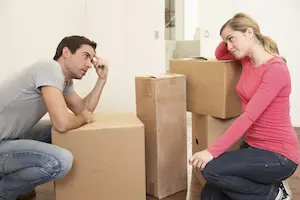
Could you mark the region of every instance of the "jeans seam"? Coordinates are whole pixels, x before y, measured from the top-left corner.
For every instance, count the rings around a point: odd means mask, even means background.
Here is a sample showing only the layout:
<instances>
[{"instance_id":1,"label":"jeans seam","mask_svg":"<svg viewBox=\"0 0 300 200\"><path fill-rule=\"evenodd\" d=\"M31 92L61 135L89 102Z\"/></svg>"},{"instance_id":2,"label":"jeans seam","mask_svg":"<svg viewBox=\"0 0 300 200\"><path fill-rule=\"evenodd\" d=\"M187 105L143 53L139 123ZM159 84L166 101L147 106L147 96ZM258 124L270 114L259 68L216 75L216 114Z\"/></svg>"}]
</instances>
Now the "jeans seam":
<instances>
[{"instance_id":1,"label":"jeans seam","mask_svg":"<svg viewBox=\"0 0 300 200\"><path fill-rule=\"evenodd\" d=\"M211 200L214 200L215 192L214 193L213 191Z\"/></svg>"},{"instance_id":2,"label":"jeans seam","mask_svg":"<svg viewBox=\"0 0 300 200\"><path fill-rule=\"evenodd\" d=\"M275 180L280 181L281 181L286 179L290 177L290 175L291 177L293 173L295 173L296 168L293 168L288 174L277 179ZM283 165L283 167L284 167L284 166Z\"/></svg>"},{"instance_id":3,"label":"jeans seam","mask_svg":"<svg viewBox=\"0 0 300 200\"><path fill-rule=\"evenodd\" d=\"M272 184L271 189L268 195L267 194L267 198L264 200L272 200L269 198L273 197L271 196L274 191L274 184L273 186ZM276 186L275 188L277 188Z\"/></svg>"},{"instance_id":4,"label":"jeans seam","mask_svg":"<svg viewBox=\"0 0 300 200\"><path fill-rule=\"evenodd\" d=\"M231 183L230 185L231 182L227 182L226 178L222 179L216 178L219 180L216 180L223 184L226 184L228 188L234 190L235 188L236 187L231 187ZM213 176L211 177L226 176L237 176L235 175L231 175L220 173L209 173ZM264 166L264 164L249 164L249 166L256 166L260 165ZM237 165L235 166L231 166L235 168L241 167L244 167L244 165ZM280 163L277 163L273 165L280 166L283 168L284 168ZM232 167L226 167L228 168L224 168L224 170L227 170L231 168ZM254 181L250 179L248 179L251 181ZM269 166L271 165L269 164L268 164ZM263 183L258 183L261 184Z\"/></svg>"},{"instance_id":5,"label":"jeans seam","mask_svg":"<svg viewBox=\"0 0 300 200\"><path fill-rule=\"evenodd\" d=\"M282 176L276 179L276 181L280 181L283 180L292 175L294 170L292 170L292 171L287 174L288 175ZM268 166L273 166L280 167L281 165L282 170L283 168L284 170L285 166L283 166L279 163L275 163L277 164L268 164ZM249 164L249 166L254 166L263 165L265 164ZM235 168L241 167L244 167L244 165L237 165L235 166L231 166ZM216 175L227 176L227 174L220 173L218 174L214 174ZM225 168L223 168L227 170L232 168L230 167Z\"/></svg>"},{"instance_id":6,"label":"jeans seam","mask_svg":"<svg viewBox=\"0 0 300 200\"><path fill-rule=\"evenodd\" d=\"M227 179L221 179L219 180L222 184L226 184L230 191L231 190L235 190L235 187L232 187L230 183L232 182L225 180ZM228 176L227 174L226 176ZM228 190L228 189L227 188L227 190Z\"/></svg>"},{"instance_id":7,"label":"jeans seam","mask_svg":"<svg viewBox=\"0 0 300 200\"><path fill-rule=\"evenodd\" d=\"M15 154L27 154L40 155L45 157L49 159L53 159L54 160L60 165L60 163L53 157L43 153L34 151L17 151L13 152L7 153L1 156L0 157L0 166L2 166L5 159L8 159L6 158ZM35 166L30 166L33 167L41 167L37 165L33 165Z\"/></svg>"},{"instance_id":8,"label":"jeans seam","mask_svg":"<svg viewBox=\"0 0 300 200\"><path fill-rule=\"evenodd\" d=\"M59 161L55 158L46 154L40 152L32 151L17 151L8 153L5 154L0 156L0 166L3 166L4 161L10 156L13 156L15 154L31 154L40 155L45 157L51 160L53 160L58 163L59 168L58 172L54 172L52 176L49 176L49 174L45 174L44 171L42 171L43 175L48 176L52 178L60 171L61 171L61 165ZM34 165L30 167L43 167L42 166ZM11 192L6 195L10 196L15 192ZM32 181L28 183L31 185L36 181ZM19 190L22 191L27 188L24 187ZM8 174L4 174L4 176L7 175L12 174L10 173ZM41 181L44 181L45 178L41 178L44 179Z\"/></svg>"},{"instance_id":9,"label":"jeans seam","mask_svg":"<svg viewBox=\"0 0 300 200\"><path fill-rule=\"evenodd\" d=\"M233 168L243 167L246 165L235 165L233 166L225 167L222 169L227 170ZM246 166L259 166L260 165L265 166L265 164L260 163L254 164L250 164L250 163ZM269 166L280 166L284 167L279 163L274 163L270 164L266 164ZM227 175L225 174L219 173L221 174L217 174L220 175Z\"/></svg>"}]
</instances>

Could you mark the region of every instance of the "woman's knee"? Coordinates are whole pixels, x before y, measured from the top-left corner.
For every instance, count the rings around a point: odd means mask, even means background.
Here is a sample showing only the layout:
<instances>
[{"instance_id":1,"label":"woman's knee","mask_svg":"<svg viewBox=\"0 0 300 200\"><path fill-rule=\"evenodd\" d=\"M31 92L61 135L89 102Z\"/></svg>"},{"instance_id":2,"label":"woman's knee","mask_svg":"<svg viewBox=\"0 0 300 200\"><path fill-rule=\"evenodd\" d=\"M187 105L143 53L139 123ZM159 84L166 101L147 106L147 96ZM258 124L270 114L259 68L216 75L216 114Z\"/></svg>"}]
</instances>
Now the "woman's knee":
<instances>
[{"instance_id":1,"label":"woman's knee","mask_svg":"<svg viewBox=\"0 0 300 200\"><path fill-rule=\"evenodd\" d=\"M217 166L216 167L216 163L215 160L211 160L213 161L210 161L202 171L202 175L207 182L210 182L214 180L218 179L220 172L221 165Z\"/></svg>"},{"instance_id":2,"label":"woman's knee","mask_svg":"<svg viewBox=\"0 0 300 200\"><path fill-rule=\"evenodd\" d=\"M209 166L211 165L207 165L201 172L203 177L206 181L208 180L213 176L214 172L213 172L211 167Z\"/></svg>"}]
</instances>

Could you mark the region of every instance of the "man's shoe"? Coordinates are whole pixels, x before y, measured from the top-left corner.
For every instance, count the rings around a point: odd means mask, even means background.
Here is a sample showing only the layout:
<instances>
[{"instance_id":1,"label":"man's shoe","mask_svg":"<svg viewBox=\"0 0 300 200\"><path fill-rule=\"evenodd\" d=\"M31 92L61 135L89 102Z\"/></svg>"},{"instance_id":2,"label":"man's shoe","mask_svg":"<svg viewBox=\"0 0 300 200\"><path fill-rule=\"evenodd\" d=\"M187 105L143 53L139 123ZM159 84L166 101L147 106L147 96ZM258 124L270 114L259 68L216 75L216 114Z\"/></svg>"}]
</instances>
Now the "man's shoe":
<instances>
[{"instance_id":1,"label":"man's shoe","mask_svg":"<svg viewBox=\"0 0 300 200\"><path fill-rule=\"evenodd\" d=\"M34 197L36 196L36 192L37 191L33 190L29 192L21 195L17 197L17 199L15 200L29 200Z\"/></svg>"}]
</instances>

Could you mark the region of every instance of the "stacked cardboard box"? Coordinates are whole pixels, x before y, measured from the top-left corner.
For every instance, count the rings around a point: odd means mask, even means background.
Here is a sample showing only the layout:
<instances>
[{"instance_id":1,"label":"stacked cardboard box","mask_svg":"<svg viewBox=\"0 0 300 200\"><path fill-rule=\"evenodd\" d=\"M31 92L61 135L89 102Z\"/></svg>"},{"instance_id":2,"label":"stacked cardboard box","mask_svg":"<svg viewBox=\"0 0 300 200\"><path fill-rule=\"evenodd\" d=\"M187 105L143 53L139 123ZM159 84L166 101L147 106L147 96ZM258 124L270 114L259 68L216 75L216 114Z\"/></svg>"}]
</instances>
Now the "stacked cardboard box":
<instances>
[{"instance_id":1,"label":"stacked cardboard box","mask_svg":"<svg viewBox=\"0 0 300 200\"><path fill-rule=\"evenodd\" d=\"M230 125L241 113L241 102L235 89L241 73L241 65L236 61L219 61L215 59L193 58L188 59L179 59L170 61L170 73L186 75L187 83L187 111L192 112L192 153L204 150L215 141L220 137ZM199 179L202 185L204 185L205 181L202 176L200 170L194 170L194 172ZM241 141L239 141L228 150L239 148Z\"/></svg>"},{"instance_id":2,"label":"stacked cardboard box","mask_svg":"<svg viewBox=\"0 0 300 200\"><path fill-rule=\"evenodd\" d=\"M135 81L136 85L136 111L139 118L145 126L146 146L146 176L147 194L160 199L170 196L176 193L187 189L187 156L186 101L186 77L183 75L165 75L161 76L137 76Z\"/></svg>"}]
</instances>

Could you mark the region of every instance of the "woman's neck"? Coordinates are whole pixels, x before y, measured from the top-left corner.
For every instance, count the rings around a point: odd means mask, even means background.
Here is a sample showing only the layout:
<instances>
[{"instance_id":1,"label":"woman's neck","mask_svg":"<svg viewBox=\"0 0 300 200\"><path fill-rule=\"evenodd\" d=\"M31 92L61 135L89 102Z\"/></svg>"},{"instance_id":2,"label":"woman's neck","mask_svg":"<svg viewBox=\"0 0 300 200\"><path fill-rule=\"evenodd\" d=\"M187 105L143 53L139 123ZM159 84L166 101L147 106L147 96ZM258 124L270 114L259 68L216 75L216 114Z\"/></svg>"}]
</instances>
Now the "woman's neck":
<instances>
[{"instance_id":1,"label":"woman's neck","mask_svg":"<svg viewBox=\"0 0 300 200\"><path fill-rule=\"evenodd\" d=\"M273 57L275 56L267 52L261 44L255 44L250 52L248 56L250 59L252 63L255 67L257 67L261 65Z\"/></svg>"}]
</instances>

